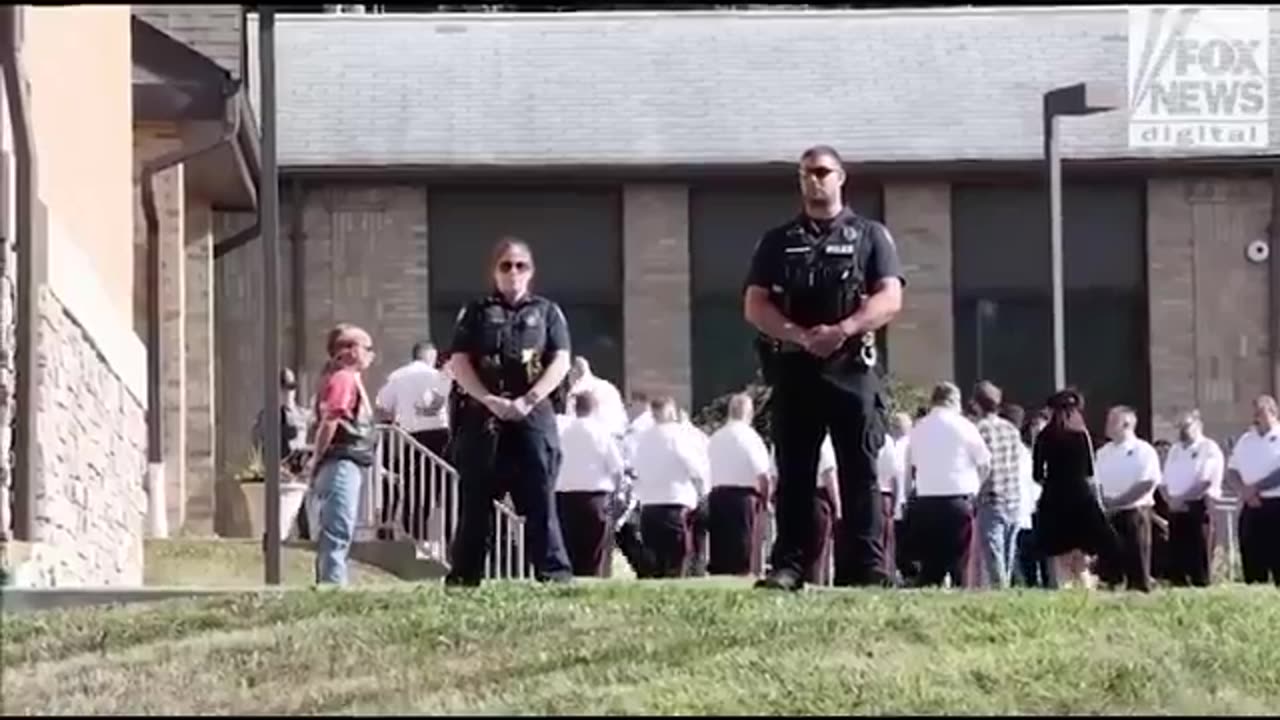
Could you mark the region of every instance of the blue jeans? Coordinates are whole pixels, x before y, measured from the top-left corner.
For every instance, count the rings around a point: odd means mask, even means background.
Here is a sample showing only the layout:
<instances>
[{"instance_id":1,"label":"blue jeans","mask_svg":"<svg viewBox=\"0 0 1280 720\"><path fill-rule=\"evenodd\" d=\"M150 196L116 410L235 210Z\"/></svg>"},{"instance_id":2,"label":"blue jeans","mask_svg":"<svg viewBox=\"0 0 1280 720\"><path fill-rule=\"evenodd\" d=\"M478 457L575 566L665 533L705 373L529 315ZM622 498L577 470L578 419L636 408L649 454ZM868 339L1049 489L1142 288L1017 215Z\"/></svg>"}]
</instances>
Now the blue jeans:
<instances>
[{"instance_id":1,"label":"blue jeans","mask_svg":"<svg viewBox=\"0 0 1280 720\"><path fill-rule=\"evenodd\" d=\"M317 472L315 499L320 505L317 539L316 574L317 583L345 585L347 581L348 555L355 531L363 474L361 468L354 462L344 459L331 459L323 462Z\"/></svg>"},{"instance_id":2,"label":"blue jeans","mask_svg":"<svg viewBox=\"0 0 1280 720\"><path fill-rule=\"evenodd\" d=\"M987 587L1008 588L1016 553L1016 539L1018 530L1016 517L1009 517L987 505L983 504L978 507L978 517L979 533Z\"/></svg>"}]
</instances>

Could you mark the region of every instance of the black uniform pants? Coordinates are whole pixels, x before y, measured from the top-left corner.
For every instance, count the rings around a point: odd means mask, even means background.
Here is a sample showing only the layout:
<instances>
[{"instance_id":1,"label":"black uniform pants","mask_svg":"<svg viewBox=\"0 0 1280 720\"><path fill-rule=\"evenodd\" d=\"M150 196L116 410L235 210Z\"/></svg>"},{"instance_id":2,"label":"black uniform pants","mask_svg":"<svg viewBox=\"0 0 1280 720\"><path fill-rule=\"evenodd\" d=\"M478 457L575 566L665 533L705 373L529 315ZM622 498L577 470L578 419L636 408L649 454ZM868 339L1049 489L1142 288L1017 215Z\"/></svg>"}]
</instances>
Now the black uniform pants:
<instances>
[{"instance_id":1,"label":"black uniform pants","mask_svg":"<svg viewBox=\"0 0 1280 720\"><path fill-rule=\"evenodd\" d=\"M613 544L608 504L610 492L565 491L556 493L557 513L570 562L575 576L605 577L607 563L611 562Z\"/></svg>"},{"instance_id":2,"label":"black uniform pants","mask_svg":"<svg viewBox=\"0 0 1280 720\"><path fill-rule=\"evenodd\" d=\"M885 582L881 536L882 514L881 495L875 473L875 459L883 442L884 412L880 378L872 373L863 373L839 387L815 372L793 372L789 370L778 374L770 401L772 433L777 455L778 481L776 512L777 535L770 561L774 572L788 570L802 577L812 561L817 472L819 449L826 433L830 432L838 466L842 511L840 554L836 562L835 585L877 585Z\"/></svg>"},{"instance_id":3,"label":"black uniform pants","mask_svg":"<svg viewBox=\"0 0 1280 720\"><path fill-rule=\"evenodd\" d=\"M494 530L494 501L510 493L517 513L523 517L526 556L539 580L572 576L572 569L564 544L556 508L554 486L561 459L554 421L549 412L543 414L536 411L523 422L500 422L495 436L478 423L458 424L452 453L459 473L459 527L450 552L450 576L463 581L477 582L483 578L486 558L492 546Z\"/></svg>"},{"instance_id":4,"label":"black uniform pants","mask_svg":"<svg viewBox=\"0 0 1280 720\"><path fill-rule=\"evenodd\" d=\"M824 584L827 580L826 573L834 547L833 536L838 531L835 516L834 495L829 487L818 489L810 540L812 546L807 556L811 559L805 571L804 578L807 583L816 584Z\"/></svg>"},{"instance_id":5,"label":"black uniform pants","mask_svg":"<svg viewBox=\"0 0 1280 720\"><path fill-rule=\"evenodd\" d=\"M708 507L710 538L708 573L714 575L748 575L752 573L755 557L759 549L755 544L762 500L757 489L749 487L719 486L709 492Z\"/></svg>"},{"instance_id":6,"label":"black uniform pants","mask_svg":"<svg viewBox=\"0 0 1280 720\"><path fill-rule=\"evenodd\" d=\"M1213 543L1213 525L1208 501L1204 499L1187 503L1183 511L1169 513L1168 580L1175 586L1187 586L1206 587L1211 583L1211 571Z\"/></svg>"},{"instance_id":7,"label":"black uniform pants","mask_svg":"<svg viewBox=\"0 0 1280 720\"><path fill-rule=\"evenodd\" d=\"M640 512L637 510L626 517L622 525L617 528L614 533L614 541L615 545L627 561L637 578L647 578L653 576L652 560L644 543L641 532Z\"/></svg>"},{"instance_id":8,"label":"black uniform pants","mask_svg":"<svg viewBox=\"0 0 1280 720\"><path fill-rule=\"evenodd\" d=\"M640 530L649 564L649 577L662 578L686 577L692 542L690 527L690 516L693 510L677 504L642 505L640 516Z\"/></svg>"},{"instance_id":9,"label":"black uniform pants","mask_svg":"<svg viewBox=\"0 0 1280 720\"><path fill-rule=\"evenodd\" d=\"M1100 556L1100 578L1109 585L1116 586L1123 582L1129 590L1149 591L1152 586L1151 569L1152 511L1150 507L1114 511L1108 517L1119 543L1115 553Z\"/></svg>"},{"instance_id":10,"label":"black uniform pants","mask_svg":"<svg viewBox=\"0 0 1280 720\"><path fill-rule=\"evenodd\" d=\"M1259 507L1242 507L1239 523L1239 540L1244 580L1248 584L1265 583L1271 581L1280 587L1280 498L1262 499Z\"/></svg>"},{"instance_id":11,"label":"black uniform pants","mask_svg":"<svg viewBox=\"0 0 1280 720\"><path fill-rule=\"evenodd\" d=\"M908 509L913 546L920 561L920 568L916 584L920 586L941 586L949 575L953 589L970 585L969 568L973 543L975 507L970 496L918 496L911 499Z\"/></svg>"},{"instance_id":12,"label":"black uniform pants","mask_svg":"<svg viewBox=\"0 0 1280 720\"><path fill-rule=\"evenodd\" d=\"M705 497L697 507L690 511L688 518L689 543L690 551L687 559L686 576L691 577L702 577L707 575L709 562L709 550L710 520L707 500Z\"/></svg>"},{"instance_id":13,"label":"black uniform pants","mask_svg":"<svg viewBox=\"0 0 1280 720\"><path fill-rule=\"evenodd\" d=\"M1035 529L1038 523L1038 516L1033 514L1032 528L1019 530L1017 537L1016 568L1014 578L1015 584L1030 588L1056 589L1057 585L1050 558L1043 553L1039 546Z\"/></svg>"}]
</instances>

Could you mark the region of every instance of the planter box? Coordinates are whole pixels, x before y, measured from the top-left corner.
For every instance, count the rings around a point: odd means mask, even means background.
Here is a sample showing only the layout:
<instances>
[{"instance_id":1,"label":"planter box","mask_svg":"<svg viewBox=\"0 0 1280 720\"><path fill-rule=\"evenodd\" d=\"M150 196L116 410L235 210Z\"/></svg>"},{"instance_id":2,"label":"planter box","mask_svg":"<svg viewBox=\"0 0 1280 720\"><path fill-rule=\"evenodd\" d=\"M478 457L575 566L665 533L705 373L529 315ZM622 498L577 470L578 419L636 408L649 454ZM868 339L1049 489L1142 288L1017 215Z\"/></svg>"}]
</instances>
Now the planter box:
<instances>
[{"instance_id":1,"label":"planter box","mask_svg":"<svg viewBox=\"0 0 1280 720\"><path fill-rule=\"evenodd\" d=\"M279 518L280 536L282 540L288 538L293 528L294 521L310 487L304 483L288 483L282 482L280 488ZM250 527L250 537L261 537L265 535L265 482L253 481L241 481L240 486L247 508Z\"/></svg>"}]
</instances>

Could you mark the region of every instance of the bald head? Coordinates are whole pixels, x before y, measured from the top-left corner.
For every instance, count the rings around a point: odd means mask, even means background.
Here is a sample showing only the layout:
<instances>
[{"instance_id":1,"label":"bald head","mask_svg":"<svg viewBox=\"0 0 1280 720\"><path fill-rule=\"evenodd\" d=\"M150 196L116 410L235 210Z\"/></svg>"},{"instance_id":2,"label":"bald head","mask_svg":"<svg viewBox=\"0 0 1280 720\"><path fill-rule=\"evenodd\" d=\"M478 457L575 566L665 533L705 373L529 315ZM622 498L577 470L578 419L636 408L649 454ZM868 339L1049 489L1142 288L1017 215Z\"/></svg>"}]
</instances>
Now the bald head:
<instances>
[{"instance_id":1,"label":"bald head","mask_svg":"<svg viewBox=\"0 0 1280 720\"><path fill-rule=\"evenodd\" d=\"M752 422L754 411L754 404L750 396L744 393L739 393L732 396L729 401L728 408L728 415L729 419L748 423Z\"/></svg>"},{"instance_id":2,"label":"bald head","mask_svg":"<svg viewBox=\"0 0 1280 720\"><path fill-rule=\"evenodd\" d=\"M575 384L583 379L591 376L591 369L588 360L582 356L575 356L571 362L568 378L571 384Z\"/></svg>"},{"instance_id":3,"label":"bald head","mask_svg":"<svg viewBox=\"0 0 1280 720\"><path fill-rule=\"evenodd\" d=\"M655 422L660 424L662 423L677 422L679 418L678 406L674 398L667 396L662 396L652 400L650 403L651 412Z\"/></svg>"},{"instance_id":4,"label":"bald head","mask_svg":"<svg viewBox=\"0 0 1280 720\"><path fill-rule=\"evenodd\" d=\"M888 426L889 434L896 439L900 439L909 433L913 425L913 421L910 415L904 412L896 412L890 416Z\"/></svg>"},{"instance_id":5,"label":"bald head","mask_svg":"<svg viewBox=\"0 0 1280 720\"><path fill-rule=\"evenodd\" d=\"M1274 427L1277 422L1277 403L1273 396L1267 395L1260 395L1254 402L1254 423L1259 432L1264 434L1270 431Z\"/></svg>"}]
</instances>

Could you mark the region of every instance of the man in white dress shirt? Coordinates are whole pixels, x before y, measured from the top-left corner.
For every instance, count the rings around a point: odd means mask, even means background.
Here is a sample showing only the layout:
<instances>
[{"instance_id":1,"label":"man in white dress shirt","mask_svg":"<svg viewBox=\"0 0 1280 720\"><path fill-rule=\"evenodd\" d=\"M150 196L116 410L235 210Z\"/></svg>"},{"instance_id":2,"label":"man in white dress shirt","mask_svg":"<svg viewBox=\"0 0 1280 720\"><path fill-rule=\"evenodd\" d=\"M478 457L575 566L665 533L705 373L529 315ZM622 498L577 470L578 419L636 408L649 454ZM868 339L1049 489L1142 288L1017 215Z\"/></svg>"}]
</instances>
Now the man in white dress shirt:
<instances>
[{"instance_id":1,"label":"man in white dress shirt","mask_svg":"<svg viewBox=\"0 0 1280 720\"><path fill-rule=\"evenodd\" d=\"M691 551L688 560L689 565L687 575L691 577L701 577L707 574L710 526L708 503L708 495L703 494L698 505L690 515L689 519ZM709 463L709 453L710 437L692 422L687 410L680 408L679 413L680 424L690 436L692 444L699 449L703 463ZM707 480L709 490L710 476Z\"/></svg>"},{"instance_id":2,"label":"man in white dress shirt","mask_svg":"<svg viewBox=\"0 0 1280 720\"><path fill-rule=\"evenodd\" d=\"M1240 550L1245 583L1273 582L1280 587L1280 420L1277 416L1277 403L1271 396L1263 395L1254 401L1254 427L1240 436L1232 450L1228 466L1233 486L1243 502L1239 524Z\"/></svg>"},{"instance_id":3,"label":"man in white dress shirt","mask_svg":"<svg viewBox=\"0 0 1280 720\"><path fill-rule=\"evenodd\" d=\"M706 493L710 474L705 452L698 441L680 423L677 405L673 398L663 397L653 401L652 408L655 425L641 435L637 444L634 465L636 476L633 490L640 505L640 529L651 573L657 577L681 577L686 574L692 547L690 516Z\"/></svg>"},{"instance_id":4,"label":"man in white dress shirt","mask_svg":"<svg viewBox=\"0 0 1280 720\"><path fill-rule=\"evenodd\" d=\"M882 538L885 562L884 571L887 577L898 577L897 561L899 554L897 531L903 519L906 497L906 455L909 433L913 424L909 413L897 412L890 417L885 440L877 457L876 470L882 499L883 529Z\"/></svg>"},{"instance_id":5,"label":"man in white dress shirt","mask_svg":"<svg viewBox=\"0 0 1280 720\"><path fill-rule=\"evenodd\" d=\"M1220 498L1222 481L1225 468L1225 457L1217 442L1205 436L1199 411L1193 410L1181 414L1178 419L1179 441L1171 447L1165 460L1162 487L1170 510L1168 567L1169 581L1176 586L1207 587L1211 582L1213 543L1212 502Z\"/></svg>"},{"instance_id":6,"label":"man in white dress shirt","mask_svg":"<svg viewBox=\"0 0 1280 720\"><path fill-rule=\"evenodd\" d=\"M991 453L975 424L962 414L960 390L953 384L946 381L934 387L930 399L931 410L909 433L907 456L911 497L907 510L913 546L918 550L921 568L917 583L921 586L939 586L949 577L952 587L969 586L968 571L974 530L975 496L990 471Z\"/></svg>"},{"instance_id":7,"label":"man in white dress shirt","mask_svg":"<svg viewBox=\"0 0 1280 720\"><path fill-rule=\"evenodd\" d=\"M375 405L381 419L395 424L437 457L444 458L449 440L448 400L452 382L448 376L436 368L437 350L432 343L423 341L413 345L411 362L392 371L375 397ZM433 507L442 507L446 501L445 497L428 498L430 467L414 458L419 456L406 445L403 458L386 457L384 483L384 522L393 506L400 507L406 532L418 539L424 539L426 532L425 522ZM442 495L448 490L442 485L436 492Z\"/></svg>"},{"instance_id":8,"label":"man in white dress shirt","mask_svg":"<svg viewBox=\"0 0 1280 720\"><path fill-rule=\"evenodd\" d=\"M1104 505L1111 525L1120 540L1116 557L1099 557L1100 579L1109 586L1116 587L1123 581L1130 590L1148 592L1152 589L1151 567L1152 517L1156 489L1162 477L1158 454L1151 444L1136 436L1137 414L1127 406L1115 406L1108 412L1107 431L1110 441L1096 451L1095 476L1102 493Z\"/></svg>"},{"instance_id":9,"label":"man in white dress shirt","mask_svg":"<svg viewBox=\"0 0 1280 720\"><path fill-rule=\"evenodd\" d=\"M828 432L819 448L818 475L815 487L817 497L814 507L813 529L811 539L813 547L809 554L812 561L805 571L804 582L817 585L829 585L835 578L827 570L834 570L832 555L835 551L836 530L843 517L838 474L838 464L832 440Z\"/></svg>"},{"instance_id":10,"label":"man in white dress shirt","mask_svg":"<svg viewBox=\"0 0 1280 720\"><path fill-rule=\"evenodd\" d=\"M449 421L447 402L452 382L444 372L436 368L437 351L432 343L420 342L413 346L411 362L391 372L377 395L375 403L385 418L392 421L438 456L443 457L449 438Z\"/></svg>"},{"instance_id":11,"label":"man in white dress shirt","mask_svg":"<svg viewBox=\"0 0 1280 720\"><path fill-rule=\"evenodd\" d=\"M615 439L597 415L596 399L590 391L577 393L573 399L574 418L565 426L561 436L562 461L556 483L557 512L568 555L575 575L605 577L612 558L612 525L609 513L609 500L618 487L623 470L621 451Z\"/></svg>"},{"instance_id":12,"label":"man in white dress shirt","mask_svg":"<svg viewBox=\"0 0 1280 720\"><path fill-rule=\"evenodd\" d=\"M758 561L758 530L769 494L770 476L770 455L764 441L752 426L754 403L749 395L742 393L730 397L727 423L712 434L708 448L711 488L708 500L709 549L708 572L713 575L748 575L755 572Z\"/></svg>"}]
</instances>

